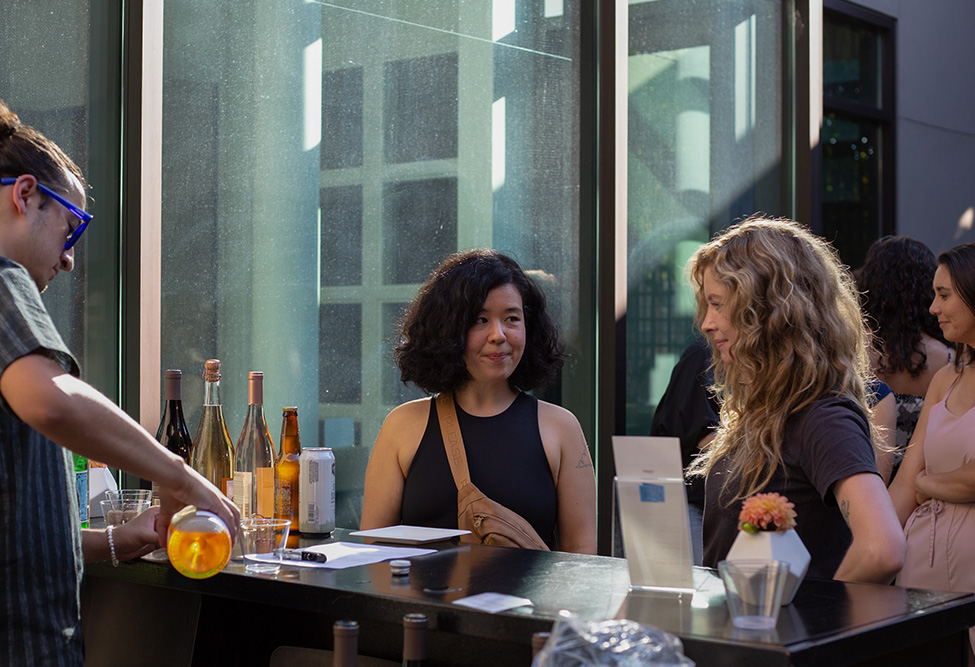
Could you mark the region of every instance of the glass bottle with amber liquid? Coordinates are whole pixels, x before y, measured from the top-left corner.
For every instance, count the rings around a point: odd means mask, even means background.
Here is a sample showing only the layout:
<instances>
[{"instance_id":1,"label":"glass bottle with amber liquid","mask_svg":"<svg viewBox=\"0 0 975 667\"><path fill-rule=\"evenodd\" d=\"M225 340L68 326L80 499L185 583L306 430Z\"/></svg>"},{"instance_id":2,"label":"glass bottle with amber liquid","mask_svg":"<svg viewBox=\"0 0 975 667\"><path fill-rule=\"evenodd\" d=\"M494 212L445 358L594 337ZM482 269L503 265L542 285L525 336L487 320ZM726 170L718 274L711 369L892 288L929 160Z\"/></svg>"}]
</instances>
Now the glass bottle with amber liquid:
<instances>
[{"instance_id":1,"label":"glass bottle with amber liquid","mask_svg":"<svg viewBox=\"0 0 975 667\"><path fill-rule=\"evenodd\" d=\"M234 501L240 510L242 519L257 515L267 518L272 518L274 510L274 445L269 433L263 407L263 372L253 371L248 374L248 406L244 424L235 448L234 483Z\"/></svg>"},{"instance_id":2,"label":"glass bottle with amber liquid","mask_svg":"<svg viewBox=\"0 0 975 667\"><path fill-rule=\"evenodd\" d=\"M220 377L220 361L216 359L206 360L203 377L205 384L204 404L200 422L192 445L191 466L224 493L229 499L233 497L233 474L234 458L233 445L224 419L219 389Z\"/></svg>"},{"instance_id":3,"label":"glass bottle with amber liquid","mask_svg":"<svg viewBox=\"0 0 975 667\"><path fill-rule=\"evenodd\" d=\"M182 406L181 393L181 369L169 369L164 372L165 386L165 403L162 416L155 437L166 449L180 457L189 465L191 461L192 442L185 420ZM153 480L151 486L154 505L159 498L158 483Z\"/></svg>"},{"instance_id":4,"label":"glass bottle with amber liquid","mask_svg":"<svg viewBox=\"0 0 975 667\"><path fill-rule=\"evenodd\" d=\"M288 542L289 547L297 546L297 536L293 540L291 536L299 534L299 459L301 451L297 412L297 407L284 407L283 412L283 419L281 437L279 442L280 448L274 467L274 518L291 520Z\"/></svg>"}]
</instances>

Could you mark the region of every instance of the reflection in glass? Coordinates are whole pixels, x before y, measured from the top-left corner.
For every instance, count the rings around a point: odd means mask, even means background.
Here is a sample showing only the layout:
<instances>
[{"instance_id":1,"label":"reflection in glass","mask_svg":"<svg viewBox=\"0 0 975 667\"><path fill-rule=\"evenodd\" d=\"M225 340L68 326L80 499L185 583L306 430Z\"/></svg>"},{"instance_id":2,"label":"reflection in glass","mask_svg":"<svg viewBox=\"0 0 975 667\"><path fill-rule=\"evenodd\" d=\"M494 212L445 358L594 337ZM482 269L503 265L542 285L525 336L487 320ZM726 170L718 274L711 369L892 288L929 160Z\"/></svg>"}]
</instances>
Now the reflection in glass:
<instances>
[{"instance_id":1,"label":"reflection in glass","mask_svg":"<svg viewBox=\"0 0 975 667\"><path fill-rule=\"evenodd\" d=\"M878 30L864 25L826 18L824 22L823 43L823 76L824 94L832 98L854 102L876 108L881 106L882 65L881 38Z\"/></svg>"},{"instance_id":2,"label":"reflection in glass","mask_svg":"<svg viewBox=\"0 0 975 667\"><path fill-rule=\"evenodd\" d=\"M822 204L823 236L842 249L844 261L855 268L864 262L869 245L883 234L881 227L881 123L849 117L836 113L827 113L824 118L821 134L822 166Z\"/></svg>"},{"instance_id":3,"label":"reflection in glass","mask_svg":"<svg viewBox=\"0 0 975 667\"><path fill-rule=\"evenodd\" d=\"M786 143L789 93L782 79L787 70L793 3L771 3L754 0L686 3L671 0L629 4L628 113L628 298L626 344L626 434L648 434L654 409L667 384L672 368L693 335L694 303L681 270L698 245L737 219L762 210L772 215L791 216L791 193L786 185Z\"/></svg>"},{"instance_id":4,"label":"reflection in glass","mask_svg":"<svg viewBox=\"0 0 975 667\"><path fill-rule=\"evenodd\" d=\"M298 405L302 434L327 447L339 424L354 424L354 448L370 448L387 412L400 401L420 394L400 382L389 350L394 321L430 271L451 251L478 246L494 247L551 279L547 291L569 342L579 340L580 303L579 258L579 1L513 4L514 13L477 0L435 0L410 4L395 0L270 3L169 1L165 2L163 120L162 368L184 368L184 404L200 404L202 360L218 356L224 363L223 396L228 424L239 429L246 406L246 373L263 370L267 405ZM368 455L343 454L341 478L351 485L337 517L339 526L358 526L356 494ZM546 397L572 407L592 405L591 388L563 380L564 394ZM576 369L591 368L592 349L574 349Z\"/></svg>"}]
</instances>

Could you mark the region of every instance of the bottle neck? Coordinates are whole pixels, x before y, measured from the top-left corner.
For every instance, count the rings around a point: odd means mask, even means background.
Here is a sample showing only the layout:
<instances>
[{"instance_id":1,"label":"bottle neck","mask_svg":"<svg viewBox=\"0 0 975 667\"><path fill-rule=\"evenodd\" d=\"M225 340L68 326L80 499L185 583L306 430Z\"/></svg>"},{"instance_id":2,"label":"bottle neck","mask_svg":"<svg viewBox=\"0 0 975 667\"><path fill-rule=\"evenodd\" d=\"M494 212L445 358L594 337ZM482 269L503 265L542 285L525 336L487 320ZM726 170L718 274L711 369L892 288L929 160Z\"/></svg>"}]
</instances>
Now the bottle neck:
<instances>
[{"instance_id":1,"label":"bottle neck","mask_svg":"<svg viewBox=\"0 0 975 667\"><path fill-rule=\"evenodd\" d=\"M181 401L181 377L166 377L165 383L166 401Z\"/></svg>"},{"instance_id":2,"label":"bottle neck","mask_svg":"<svg viewBox=\"0 0 975 667\"><path fill-rule=\"evenodd\" d=\"M248 402L250 406L256 406L261 407L263 404L263 382L261 377L250 377L248 384Z\"/></svg>"},{"instance_id":3,"label":"bottle neck","mask_svg":"<svg viewBox=\"0 0 975 667\"><path fill-rule=\"evenodd\" d=\"M281 452L300 453L300 438L297 417L295 414L289 414L285 416L281 436Z\"/></svg>"},{"instance_id":4,"label":"bottle neck","mask_svg":"<svg viewBox=\"0 0 975 667\"><path fill-rule=\"evenodd\" d=\"M219 384L219 380L212 382L209 381L205 382L204 406L220 406L221 402Z\"/></svg>"}]
</instances>

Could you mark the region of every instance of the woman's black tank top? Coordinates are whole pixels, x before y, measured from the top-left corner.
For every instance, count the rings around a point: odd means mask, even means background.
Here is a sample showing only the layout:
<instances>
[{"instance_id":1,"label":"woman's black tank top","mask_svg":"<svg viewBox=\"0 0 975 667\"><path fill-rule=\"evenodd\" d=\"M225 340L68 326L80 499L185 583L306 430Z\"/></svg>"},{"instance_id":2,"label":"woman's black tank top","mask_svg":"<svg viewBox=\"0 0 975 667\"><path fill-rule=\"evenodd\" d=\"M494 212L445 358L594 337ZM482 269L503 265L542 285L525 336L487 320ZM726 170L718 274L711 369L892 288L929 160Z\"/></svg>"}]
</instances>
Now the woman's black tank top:
<instances>
[{"instance_id":1,"label":"woman's black tank top","mask_svg":"<svg viewBox=\"0 0 975 667\"><path fill-rule=\"evenodd\" d=\"M458 420L464 442L472 482L490 498L516 512L528 521L546 542L552 546L557 516L557 500L555 484L542 445L538 422L538 404L535 398L520 392L512 405L498 416L478 417L467 414L457 405ZM457 528L457 491L452 477L441 434L435 400L431 399L427 425L405 481L402 502L402 524L446 528Z\"/></svg>"}]
</instances>

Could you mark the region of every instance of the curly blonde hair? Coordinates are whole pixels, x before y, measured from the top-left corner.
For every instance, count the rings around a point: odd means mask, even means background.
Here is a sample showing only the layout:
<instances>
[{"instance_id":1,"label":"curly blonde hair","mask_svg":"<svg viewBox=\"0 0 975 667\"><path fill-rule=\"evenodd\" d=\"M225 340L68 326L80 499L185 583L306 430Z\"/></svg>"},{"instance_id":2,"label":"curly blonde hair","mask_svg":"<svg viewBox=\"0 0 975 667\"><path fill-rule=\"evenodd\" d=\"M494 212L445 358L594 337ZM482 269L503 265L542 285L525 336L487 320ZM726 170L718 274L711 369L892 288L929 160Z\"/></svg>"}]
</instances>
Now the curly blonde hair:
<instances>
[{"instance_id":1,"label":"curly blonde hair","mask_svg":"<svg viewBox=\"0 0 975 667\"><path fill-rule=\"evenodd\" d=\"M734 363L726 364L713 352L714 388L722 402L719 427L714 440L695 461L688 474L706 475L720 458L730 465L724 488L734 479L740 479L739 493L729 503L752 495L765 487L782 461L782 447L787 419L818 399L845 395L859 405L868 419L872 416L866 383L870 375L866 331L858 294L850 271L841 263L833 247L797 222L756 217L737 224L698 250L688 264L689 277L697 299L697 324L700 328L709 308L703 290L705 272L711 269L713 278L727 290L726 308L737 334L729 350Z\"/></svg>"}]
</instances>

